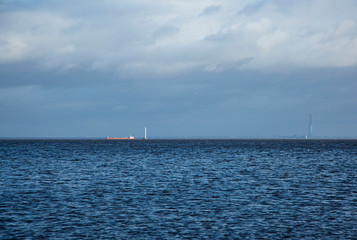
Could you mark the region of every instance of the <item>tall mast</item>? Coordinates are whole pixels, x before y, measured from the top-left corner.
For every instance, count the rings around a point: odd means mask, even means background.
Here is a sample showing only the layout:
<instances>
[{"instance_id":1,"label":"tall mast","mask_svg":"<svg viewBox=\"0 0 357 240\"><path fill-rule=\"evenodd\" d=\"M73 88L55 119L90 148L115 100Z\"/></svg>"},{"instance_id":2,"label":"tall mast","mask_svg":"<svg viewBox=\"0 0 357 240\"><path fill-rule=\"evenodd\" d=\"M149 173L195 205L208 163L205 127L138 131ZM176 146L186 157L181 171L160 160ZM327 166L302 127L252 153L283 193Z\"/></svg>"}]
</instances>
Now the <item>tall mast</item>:
<instances>
[{"instance_id":1,"label":"tall mast","mask_svg":"<svg viewBox=\"0 0 357 240\"><path fill-rule=\"evenodd\" d=\"M307 136L309 140L312 136L312 129L313 125L312 120L312 114L310 112L309 124L308 135Z\"/></svg>"},{"instance_id":2,"label":"tall mast","mask_svg":"<svg viewBox=\"0 0 357 240\"><path fill-rule=\"evenodd\" d=\"M145 129L144 139L147 139L147 129L145 125L144 131Z\"/></svg>"}]
</instances>

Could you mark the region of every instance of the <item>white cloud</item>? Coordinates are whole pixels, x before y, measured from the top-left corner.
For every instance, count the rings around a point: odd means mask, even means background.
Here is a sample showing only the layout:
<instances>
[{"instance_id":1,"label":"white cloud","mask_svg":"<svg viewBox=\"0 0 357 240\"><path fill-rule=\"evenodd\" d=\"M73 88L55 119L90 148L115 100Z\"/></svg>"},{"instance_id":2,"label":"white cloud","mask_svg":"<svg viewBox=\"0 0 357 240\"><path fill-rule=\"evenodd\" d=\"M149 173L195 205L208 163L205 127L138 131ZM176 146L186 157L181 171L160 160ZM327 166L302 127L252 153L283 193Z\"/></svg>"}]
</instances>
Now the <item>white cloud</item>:
<instances>
[{"instance_id":1,"label":"white cloud","mask_svg":"<svg viewBox=\"0 0 357 240\"><path fill-rule=\"evenodd\" d=\"M247 33L250 33L258 35L267 33L267 32L271 31L272 25L272 23L270 19L268 18L264 18L258 21L248 21L245 25L245 29Z\"/></svg>"},{"instance_id":2,"label":"white cloud","mask_svg":"<svg viewBox=\"0 0 357 240\"><path fill-rule=\"evenodd\" d=\"M334 34L336 37L347 36L350 34L352 34L356 35L356 22L352 20L348 19L345 19L340 22Z\"/></svg>"},{"instance_id":3,"label":"white cloud","mask_svg":"<svg viewBox=\"0 0 357 240\"><path fill-rule=\"evenodd\" d=\"M275 31L266 35L263 35L258 41L258 46L265 52L269 52L280 46L286 42L288 38L287 34L283 32L276 30L278 31Z\"/></svg>"},{"instance_id":4,"label":"white cloud","mask_svg":"<svg viewBox=\"0 0 357 240\"><path fill-rule=\"evenodd\" d=\"M213 1L174 1L166 2L137 0L130 2L107 1L93 1L89 4L74 4L70 2L59 4L55 2L42 3L41 9L13 10L1 14L4 20L0 27L2 33L0 41L0 63L19 61L34 59L47 68L56 68L71 69L79 67L90 68L99 71L124 71L127 75L148 72L155 74L168 74L195 69L204 71L232 68L240 68L257 69L275 67L281 65L292 67L341 67L357 65L357 39L356 18L357 3L349 0L344 3L327 0L322 2L317 0L297 1L286 3L274 0L248 5L249 1L236 2L231 0Z\"/></svg>"},{"instance_id":5,"label":"white cloud","mask_svg":"<svg viewBox=\"0 0 357 240\"><path fill-rule=\"evenodd\" d=\"M0 63L4 63L11 62L20 61L25 59L29 56L30 48L22 39L17 37L12 36L9 36L5 37L0 37Z\"/></svg>"}]
</instances>

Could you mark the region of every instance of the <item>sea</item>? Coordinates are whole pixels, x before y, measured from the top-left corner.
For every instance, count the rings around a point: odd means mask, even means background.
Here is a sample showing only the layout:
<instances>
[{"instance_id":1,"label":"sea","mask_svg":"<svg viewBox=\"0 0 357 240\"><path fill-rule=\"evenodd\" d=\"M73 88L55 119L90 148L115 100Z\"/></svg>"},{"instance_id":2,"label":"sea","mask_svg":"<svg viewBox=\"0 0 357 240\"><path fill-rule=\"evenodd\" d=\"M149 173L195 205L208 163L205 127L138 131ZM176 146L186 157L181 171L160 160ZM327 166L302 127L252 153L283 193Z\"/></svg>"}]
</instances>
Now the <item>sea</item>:
<instances>
[{"instance_id":1,"label":"sea","mask_svg":"<svg viewBox=\"0 0 357 240\"><path fill-rule=\"evenodd\" d=\"M0 239L357 239L357 140L128 140L0 140Z\"/></svg>"}]
</instances>

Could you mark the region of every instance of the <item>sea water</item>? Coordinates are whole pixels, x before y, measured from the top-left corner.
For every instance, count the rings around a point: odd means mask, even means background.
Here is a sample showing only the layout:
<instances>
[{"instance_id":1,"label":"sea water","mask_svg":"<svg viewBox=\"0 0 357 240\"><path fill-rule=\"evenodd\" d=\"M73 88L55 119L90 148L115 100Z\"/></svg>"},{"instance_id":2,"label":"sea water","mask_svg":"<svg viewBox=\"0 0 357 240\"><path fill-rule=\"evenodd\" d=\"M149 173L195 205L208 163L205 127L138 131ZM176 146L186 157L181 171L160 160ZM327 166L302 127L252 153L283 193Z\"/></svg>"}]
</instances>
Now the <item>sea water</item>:
<instances>
[{"instance_id":1,"label":"sea water","mask_svg":"<svg viewBox=\"0 0 357 240\"><path fill-rule=\"evenodd\" d=\"M357 141L308 140L304 141L280 140L172 140L168 141L150 140L145 141L65 140L5 140L0 142L0 239L7 239L283 239L357 239Z\"/></svg>"}]
</instances>

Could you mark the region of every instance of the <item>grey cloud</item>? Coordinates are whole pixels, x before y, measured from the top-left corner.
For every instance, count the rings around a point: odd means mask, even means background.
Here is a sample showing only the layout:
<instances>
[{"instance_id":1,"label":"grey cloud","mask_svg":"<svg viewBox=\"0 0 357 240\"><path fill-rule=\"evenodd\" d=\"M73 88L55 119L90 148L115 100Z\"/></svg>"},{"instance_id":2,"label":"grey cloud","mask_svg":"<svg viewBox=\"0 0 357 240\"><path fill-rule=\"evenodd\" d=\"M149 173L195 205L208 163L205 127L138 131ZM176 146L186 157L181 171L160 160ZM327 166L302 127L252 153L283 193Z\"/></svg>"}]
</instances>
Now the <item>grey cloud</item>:
<instances>
[{"instance_id":1,"label":"grey cloud","mask_svg":"<svg viewBox=\"0 0 357 240\"><path fill-rule=\"evenodd\" d=\"M179 64L182 71L191 69L191 64L182 64L186 59L179 58L172 49L182 52L195 48L197 52L208 52L212 54L197 55L190 62L200 63L202 71L212 65L220 65L248 58L256 59L246 66L255 70L281 64L289 64L293 67L303 65L311 67L342 66L351 66L357 64L356 54L349 49L355 49L355 34L335 27L349 19L350 24L345 24L345 28L352 26L357 20L349 11L347 16L336 15L327 17L319 11L318 5L308 4L309 1L296 2L289 8L281 1L256 2L252 5L244 5L242 12L254 10L256 15L237 16L234 11L234 3L227 2L224 8L220 5L212 5L203 10L206 15L205 19L193 15L189 16L184 12L180 2L175 2L169 5L139 1L130 4L110 1L85 3L83 8L72 4L61 4L52 1L41 4L41 10L15 11L4 13L5 24L1 27L7 34L0 37L0 41L9 43L2 46L0 61L5 62L9 59L16 61L25 61L31 58L37 59L47 68L83 68L88 62L92 62L93 69L111 71L124 70L128 65L127 73L136 68L134 72L152 68L155 72L175 72ZM172 54L170 58L177 60L168 67L156 63L166 62L167 52ZM197 44L204 39L211 41L210 46ZM147 45L148 38L151 43L163 40L158 46ZM344 31L346 35L326 34L334 30L340 33ZM307 9L307 5L311 7L304 18L301 11ZM339 61L330 60L326 56L333 54ZM156 52L154 58L158 61L154 64L151 60L152 52ZM335 6L328 1L325 9L334 10L328 6ZM327 19L319 22L313 21L315 17ZM25 24L17 25L15 19ZM275 8L269 8L265 6L278 6ZM347 8L342 4L339 9ZM332 49L339 49L335 53ZM189 52L185 54L194 56ZM289 58L290 62L285 61Z\"/></svg>"},{"instance_id":2,"label":"grey cloud","mask_svg":"<svg viewBox=\"0 0 357 240\"><path fill-rule=\"evenodd\" d=\"M253 3L250 3L246 5L241 9L238 12L237 10L237 15L244 15L244 14L248 15L252 15L259 12L260 9L265 6L265 4L269 1L260 0L256 0L258 1L253 1Z\"/></svg>"},{"instance_id":3,"label":"grey cloud","mask_svg":"<svg viewBox=\"0 0 357 240\"><path fill-rule=\"evenodd\" d=\"M178 28L174 26L170 26L166 25L168 26L163 26L156 30L153 36L154 41L155 41L168 37L170 37L176 34L180 31L179 28Z\"/></svg>"},{"instance_id":4,"label":"grey cloud","mask_svg":"<svg viewBox=\"0 0 357 240\"><path fill-rule=\"evenodd\" d=\"M357 116L347 108L353 108L356 101L354 91L355 85L353 76L357 73L355 69L331 70L325 69L281 74L250 71L227 71L201 74L195 73L165 79L110 82L102 84L98 79L98 83L71 85L69 80L66 88L58 86L2 88L1 92L0 107L3 115L1 132L11 134L17 124L23 126L18 129L29 135L40 134L58 135L61 131L68 136L78 136L90 132L92 136L103 136L113 134L129 134L127 129L132 129L132 134L139 135L144 122L155 129L155 135L163 136L199 135L210 128L210 135L229 136L266 136L304 134L308 115L311 111L319 122L316 132L317 136L334 132L335 136L352 135L357 133L352 127ZM339 134L329 129L335 120L344 123L344 129ZM69 126L77 128L72 134L66 130ZM41 130L41 126L53 125L50 130L45 127ZM69 75L71 81L75 81L77 77ZM102 127L90 130L90 125ZM34 127L25 128L29 124ZM9 124L14 127L6 128Z\"/></svg>"},{"instance_id":5,"label":"grey cloud","mask_svg":"<svg viewBox=\"0 0 357 240\"><path fill-rule=\"evenodd\" d=\"M199 16L201 16L213 14L219 12L222 8L224 6L220 5L212 5L208 7L207 7L203 10L202 11Z\"/></svg>"},{"instance_id":6,"label":"grey cloud","mask_svg":"<svg viewBox=\"0 0 357 240\"><path fill-rule=\"evenodd\" d=\"M252 5L227 1L222 5L207 6L205 2L170 1L165 2L137 0L128 2L106 1L79 1L75 3L68 1L42 1L36 6L2 4L0 34L0 113L0 132L4 136L95 136L141 134L142 125L147 124L152 134L160 136L204 135L237 136L265 136L305 134L309 113L312 112L316 121L316 134L332 136L357 136L355 107L356 71L356 3L327 0L321 10L319 1L294 1L291 6L282 1L257 1Z\"/></svg>"}]
</instances>

